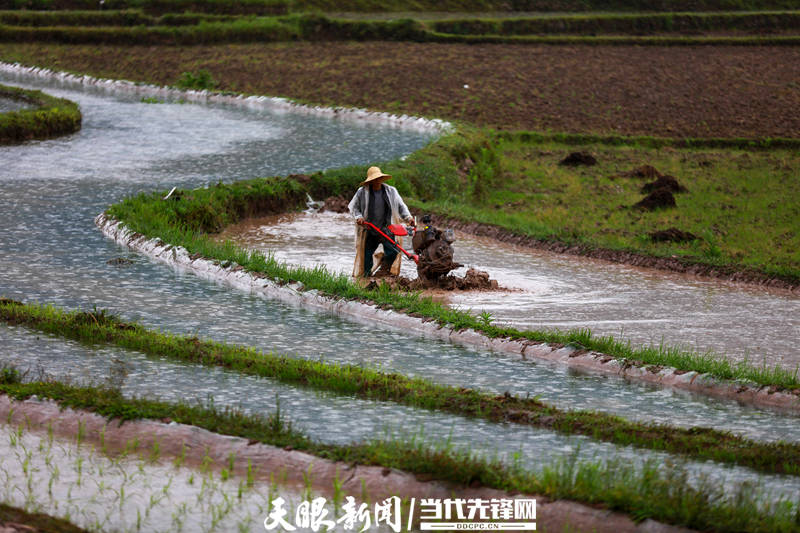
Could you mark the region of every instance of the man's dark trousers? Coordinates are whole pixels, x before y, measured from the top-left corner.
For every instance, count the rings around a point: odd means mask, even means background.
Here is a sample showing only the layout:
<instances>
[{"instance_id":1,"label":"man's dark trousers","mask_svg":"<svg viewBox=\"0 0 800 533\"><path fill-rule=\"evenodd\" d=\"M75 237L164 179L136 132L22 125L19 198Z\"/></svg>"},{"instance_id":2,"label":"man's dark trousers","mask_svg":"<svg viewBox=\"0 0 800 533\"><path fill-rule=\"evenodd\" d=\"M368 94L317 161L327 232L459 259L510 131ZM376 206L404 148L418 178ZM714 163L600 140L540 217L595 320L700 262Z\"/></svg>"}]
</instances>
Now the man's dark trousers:
<instances>
[{"instance_id":1,"label":"man's dark trousers","mask_svg":"<svg viewBox=\"0 0 800 533\"><path fill-rule=\"evenodd\" d=\"M390 244L384 242L387 240L368 227L366 236L364 252L365 253L364 264L364 276L370 276L373 266L373 255L379 244L384 243L384 256L382 262L388 268L393 264L399 251L395 247ZM387 235L391 235L387 227L380 228Z\"/></svg>"}]
</instances>

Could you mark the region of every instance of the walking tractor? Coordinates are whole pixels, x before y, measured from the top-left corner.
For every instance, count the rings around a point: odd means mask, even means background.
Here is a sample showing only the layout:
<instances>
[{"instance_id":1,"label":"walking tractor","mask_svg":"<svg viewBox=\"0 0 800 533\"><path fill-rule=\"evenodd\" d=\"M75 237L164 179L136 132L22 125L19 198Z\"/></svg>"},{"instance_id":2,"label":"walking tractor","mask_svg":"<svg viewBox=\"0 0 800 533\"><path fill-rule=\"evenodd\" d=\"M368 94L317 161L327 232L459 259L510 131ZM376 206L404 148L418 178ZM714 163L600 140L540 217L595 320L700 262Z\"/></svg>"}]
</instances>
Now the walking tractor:
<instances>
[{"instance_id":1,"label":"walking tractor","mask_svg":"<svg viewBox=\"0 0 800 533\"><path fill-rule=\"evenodd\" d=\"M441 230L431 225L431 215L426 215L422 217L422 227L408 226L397 224L389 225L387 229L396 238L411 235L414 254L409 253L397 242L372 223L364 221L365 225L375 231L384 239L383 243L392 246L408 258L414 261L417 267L418 276L422 279L434 282L451 271L463 266L453 261L454 250L452 244L455 240L453 229Z\"/></svg>"}]
</instances>

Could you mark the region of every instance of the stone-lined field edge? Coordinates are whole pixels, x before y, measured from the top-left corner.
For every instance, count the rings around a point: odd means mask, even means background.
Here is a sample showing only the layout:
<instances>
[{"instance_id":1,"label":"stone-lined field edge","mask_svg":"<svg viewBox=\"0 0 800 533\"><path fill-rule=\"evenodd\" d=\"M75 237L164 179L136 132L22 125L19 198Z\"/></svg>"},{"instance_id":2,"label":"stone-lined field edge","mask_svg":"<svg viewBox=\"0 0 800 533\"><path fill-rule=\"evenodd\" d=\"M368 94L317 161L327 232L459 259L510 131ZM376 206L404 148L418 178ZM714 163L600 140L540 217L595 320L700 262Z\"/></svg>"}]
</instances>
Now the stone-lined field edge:
<instances>
[{"instance_id":1,"label":"stone-lined field edge","mask_svg":"<svg viewBox=\"0 0 800 533\"><path fill-rule=\"evenodd\" d=\"M219 262L196 256L191 256L185 248L166 243L160 239L150 239L125 227L122 223L102 213L95 218L95 223L106 236L135 251L180 270L190 272L200 277L299 307L316 309L369 325L379 324L388 328L466 346L475 346L525 359L545 360L596 373L616 375L624 378L782 410L800 411L800 394L745 382L720 380L708 374L700 374L694 371L681 371L673 368L643 365L637 366L602 353L561 346L502 338L492 338L473 330L457 330L439 326L436 322L377 307L366 303L322 296L315 290L307 290L298 282L281 285L272 280L245 270L240 266L222 266Z\"/></svg>"},{"instance_id":2,"label":"stone-lined field edge","mask_svg":"<svg viewBox=\"0 0 800 533\"><path fill-rule=\"evenodd\" d=\"M226 93L204 90L186 90L129 81L100 78L37 67L30 67L15 63L0 62L0 73L19 76L30 76L42 79L105 89L111 92L119 92L150 97L171 98L180 98L192 102L205 102L229 104L258 109L262 109L277 113L292 113L329 118L358 123L378 124L401 129L437 134L445 134L454 130L452 123L439 119L430 119L405 115L396 115L386 112L380 112L357 108L315 106L297 103L285 98Z\"/></svg>"}]
</instances>

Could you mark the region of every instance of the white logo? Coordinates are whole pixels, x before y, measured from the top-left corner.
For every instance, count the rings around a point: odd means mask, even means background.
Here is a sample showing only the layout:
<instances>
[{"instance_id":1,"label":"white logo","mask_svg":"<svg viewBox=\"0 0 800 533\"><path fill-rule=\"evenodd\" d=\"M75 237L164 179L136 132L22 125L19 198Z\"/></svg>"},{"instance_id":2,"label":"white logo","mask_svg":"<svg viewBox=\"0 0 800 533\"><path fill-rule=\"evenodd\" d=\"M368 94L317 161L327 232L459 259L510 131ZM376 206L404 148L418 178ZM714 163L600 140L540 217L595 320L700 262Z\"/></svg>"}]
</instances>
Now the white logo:
<instances>
[{"instance_id":1,"label":"white logo","mask_svg":"<svg viewBox=\"0 0 800 533\"><path fill-rule=\"evenodd\" d=\"M332 531L336 529L363 533L374 527L385 526L397 533L411 529L417 516L419 520L418 528L424 531L452 531L463 530L536 531L536 499L470 499L454 498L440 499L424 498L417 501L415 497L410 500L404 524L400 497L394 496L376 503L371 507L365 503L358 504L353 496L347 496L336 519L329 517L326 499L321 497L301 502L295 510L293 521L289 521L289 513L284 506L286 502L281 496L272 501L272 507L264 523L265 530L270 531L279 528L284 531Z\"/></svg>"}]
</instances>

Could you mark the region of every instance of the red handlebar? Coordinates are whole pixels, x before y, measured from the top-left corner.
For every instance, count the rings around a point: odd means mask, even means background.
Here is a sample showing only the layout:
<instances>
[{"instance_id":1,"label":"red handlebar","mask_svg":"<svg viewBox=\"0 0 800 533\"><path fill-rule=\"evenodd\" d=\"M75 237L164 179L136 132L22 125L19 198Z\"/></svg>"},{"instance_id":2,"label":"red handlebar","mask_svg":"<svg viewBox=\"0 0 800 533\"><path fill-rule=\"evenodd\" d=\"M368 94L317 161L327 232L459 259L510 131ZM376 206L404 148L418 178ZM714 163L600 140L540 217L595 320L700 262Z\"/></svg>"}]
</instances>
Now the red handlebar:
<instances>
[{"instance_id":1,"label":"red handlebar","mask_svg":"<svg viewBox=\"0 0 800 533\"><path fill-rule=\"evenodd\" d=\"M376 231L382 236L389 241L398 249L404 253L408 258L413 260L417 265L419 262L419 256L415 254L411 254L405 250L393 239L389 237L381 230L373 224L365 220L362 220L362 223L372 228Z\"/></svg>"}]
</instances>

